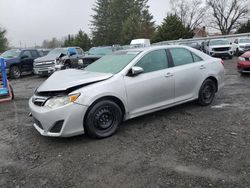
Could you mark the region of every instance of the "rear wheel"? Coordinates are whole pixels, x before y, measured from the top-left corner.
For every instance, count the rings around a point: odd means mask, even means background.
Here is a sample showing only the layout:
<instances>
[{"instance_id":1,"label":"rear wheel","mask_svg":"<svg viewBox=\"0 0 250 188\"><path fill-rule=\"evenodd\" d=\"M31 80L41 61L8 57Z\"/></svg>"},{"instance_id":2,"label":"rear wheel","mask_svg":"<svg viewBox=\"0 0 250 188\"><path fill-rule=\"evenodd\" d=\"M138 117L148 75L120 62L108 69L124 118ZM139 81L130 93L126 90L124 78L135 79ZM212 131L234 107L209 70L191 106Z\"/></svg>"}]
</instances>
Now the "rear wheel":
<instances>
[{"instance_id":1,"label":"rear wheel","mask_svg":"<svg viewBox=\"0 0 250 188\"><path fill-rule=\"evenodd\" d=\"M86 118L85 124L85 128L86 132L90 137L95 138L105 138L111 136L118 130L119 126L122 121L122 112L120 108L115 102L107 100L105 100L97 103L92 106L89 111Z\"/></svg>"},{"instance_id":2,"label":"rear wheel","mask_svg":"<svg viewBox=\"0 0 250 188\"><path fill-rule=\"evenodd\" d=\"M20 78L21 74L21 71L19 67L17 66L12 66L10 69L10 77L14 79Z\"/></svg>"},{"instance_id":3,"label":"rear wheel","mask_svg":"<svg viewBox=\"0 0 250 188\"><path fill-rule=\"evenodd\" d=\"M216 85L214 81L210 79L208 79L204 81L200 89L199 94L198 102L200 105L205 106L210 105L212 103L215 96L216 90Z\"/></svg>"}]
</instances>

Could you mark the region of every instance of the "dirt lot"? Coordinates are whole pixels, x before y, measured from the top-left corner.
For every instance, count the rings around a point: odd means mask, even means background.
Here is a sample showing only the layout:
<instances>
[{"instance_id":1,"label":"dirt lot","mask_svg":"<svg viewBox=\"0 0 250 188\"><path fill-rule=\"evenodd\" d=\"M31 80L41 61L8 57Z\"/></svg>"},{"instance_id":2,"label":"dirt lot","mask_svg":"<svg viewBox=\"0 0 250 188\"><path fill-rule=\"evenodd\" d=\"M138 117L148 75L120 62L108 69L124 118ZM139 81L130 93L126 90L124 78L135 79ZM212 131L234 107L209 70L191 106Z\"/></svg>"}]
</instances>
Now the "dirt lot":
<instances>
[{"instance_id":1,"label":"dirt lot","mask_svg":"<svg viewBox=\"0 0 250 188\"><path fill-rule=\"evenodd\" d=\"M28 115L29 111L27 102L34 89L45 79L34 76L26 76L21 79L12 81L15 92L16 98L13 102L0 104L0 187L120 187L217 187L221 188L240 187L250 187L250 76L241 77L237 72L235 61L225 61L226 74L225 87L217 96L212 106L206 107L199 107L194 102L158 112L128 121L123 124L117 134L110 138L102 140L94 140L84 136L69 138L52 138L42 137L32 126L32 120Z\"/></svg>"}]
</instances>

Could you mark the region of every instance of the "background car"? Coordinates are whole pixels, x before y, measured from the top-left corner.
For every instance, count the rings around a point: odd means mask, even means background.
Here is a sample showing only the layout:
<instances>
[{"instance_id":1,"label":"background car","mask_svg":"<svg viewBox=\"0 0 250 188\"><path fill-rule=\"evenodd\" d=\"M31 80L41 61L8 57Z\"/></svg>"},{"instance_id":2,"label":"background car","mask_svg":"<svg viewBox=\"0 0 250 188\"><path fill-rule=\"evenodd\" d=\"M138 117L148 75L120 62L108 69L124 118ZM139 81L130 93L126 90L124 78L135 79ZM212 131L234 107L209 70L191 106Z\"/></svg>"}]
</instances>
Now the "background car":
<instances>
[{"instance_id":1,"label":"background car","mask_svg":"<svg viewBox=\"0 0 250 188\"><path fill-rule=\"evenodd\" d=\"M213 102L216 92L220 90L223 85L224 73L224 67L220 59L211 57L199 51L189 47L179 46L155 46L147 48L118 51L111 55L106 55L90 65L83 70L76 70L70 69L57 72L47 79L36 91L34 95L29 101L29 105L34 122L34 127L44 136L66 137L86 133L90 136L96 138L104 138L113 135L117 130L122 121L126 120L186 102L196 100L203 106L209 105Z\"/></svg>"},{"instance_id":2,"label":"background car","mask_svg":"<svg viewBox=\"0 0 250 188\"><path fill-rule=\"evenodd\" d=\"M20 77L22 73L26 72L31 73L33 72L33 63L36 58L41 57L41 55L38 50L34 49L13 49L7 51L2 54L1 53L1 57L5 58L6 66L6 73L10 75L10 77L16 79Z\"/></svg>"},{"instance_id":3,"label":"background car","mask_svg":"<svg viewBox=\"0 0 250 188\"><path fill-rule=\"evenodd\" d=\"M250 51L248 52L247 52L240 56L238 59L237 65L238 71L239 72L242 74L250 73Z\"/></svg>"},{"instance_id":4,"label":"background car","mask_svg":"<svg viewBox=\"0 0 250 188\"><path fill-rule=\"evenodd\" d=\"M197 42L181 42L183 43L179 43L179 45L183 45L191 47L198 50L201 50L201 45Z\"/></svg>"},{"instance_id":5,"label":"background car","mask_svg":"<svg viewBox=\"0 0 250 188\"><path fill-rule=\"evenodd\" d=\"M58 70L69 68L78 68L80 63L80 61L84 56L84 52L81 48L77 47L69 47L67 48L56 48L50 51L47 55L40 58L35 59L34 64L34 73L38 75L49 75Z\"/></svg>"},{"instance_id":6,"label":"background car","mask_svg":"<svg viewBox=\"0 0 250 188\"><path fill-rule=\"evenodd\" d=\"M84 68L91 64L105 55L110 55L114 52L122 49L123 48L119 45L114 45L112 46L108 46L92 47L88 52L88 54L83 57L82 60L83 61L82 68Z\"/></svg>"},{"instance_id":7,"label":"background car","mask_svg":"<svg viewBox=\"0 0 250 188\"><path fill-rule=\"evenodd\" d=\"M214 40L210 40L207 44L206 49L207 54L214 57L222 57L220 58L228 57L230 59L234 58L233 57L233 53L232 46L228 40L226 39L212 39Z\"/></svg>"},{"instance_id":8,"label":"background car","mask_svg":"<svg viewBox=\"0 0 250 188\"><path fill-rule=\"evenodd\" d=\"M247 51L250 51L250 38L237 38L236 40L235 38L233 45L232 44L234 53L236 56L239 56Z\"/></svg>"}]
</instances>

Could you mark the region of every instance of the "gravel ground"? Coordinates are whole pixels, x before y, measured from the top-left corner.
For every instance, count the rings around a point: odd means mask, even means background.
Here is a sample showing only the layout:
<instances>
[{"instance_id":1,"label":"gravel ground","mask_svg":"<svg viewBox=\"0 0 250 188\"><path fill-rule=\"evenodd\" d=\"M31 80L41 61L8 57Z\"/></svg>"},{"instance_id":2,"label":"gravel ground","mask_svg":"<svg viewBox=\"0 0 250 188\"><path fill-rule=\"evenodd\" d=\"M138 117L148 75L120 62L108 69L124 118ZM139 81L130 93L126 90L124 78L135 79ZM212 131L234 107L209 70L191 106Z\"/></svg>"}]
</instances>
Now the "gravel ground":
<instances>
[{"instance_id":1,"label":"gravel ground","mask_svg":"<svg viewBox=\"0 0 250 188\"><path fill-rule=\"evenodd\" d=\"M250 76L241 77L237 72L235 59L225 61L226 74L225 87L217 96L213 104L208 107L200 107L193 102L165 110L124 122L117 134L107 139L99 140L91 139L83 135L71 138L50 138L41 136L32 126L32 120L28 115L29 111L27 102L34 89L45 79L34 76L26 76L18 80L12 81L16 97L13 102L0 104L0 187L13 187L17 188L28 187L137 187L216 187L220 188L243 187L250 187L250 87Z\"/></svg>"}]
</instances>

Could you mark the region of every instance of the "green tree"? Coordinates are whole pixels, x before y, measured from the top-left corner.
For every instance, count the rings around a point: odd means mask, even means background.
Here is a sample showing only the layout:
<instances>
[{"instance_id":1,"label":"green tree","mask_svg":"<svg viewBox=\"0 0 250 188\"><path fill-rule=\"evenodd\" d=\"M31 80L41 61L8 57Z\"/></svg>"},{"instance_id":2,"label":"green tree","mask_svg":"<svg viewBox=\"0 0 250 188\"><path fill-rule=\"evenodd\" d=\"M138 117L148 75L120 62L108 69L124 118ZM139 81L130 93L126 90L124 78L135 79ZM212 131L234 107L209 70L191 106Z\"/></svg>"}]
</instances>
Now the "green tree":
<instances>
[{"instance_id":1,"label":"green tree","mask_svg":"<svg viewBox=\"0 0 250 188\"><path fill-rule=\"evenodd\" d=\"M161 26L158 27L155 33L153 40L155 42L157 42L169 40L176 40L181 38L185 39L186 38L192 38L194 35L192 31L190 31L190 28L186 28L183 24L180 18L175 14L169 14L164 20Z\"/></svg>"},{"instance_id":2,"label":"green tree","mask_svg":"<svg viewBox=\"0 0 250 188\"><path fill-rule=\"evenodd\" d=\"M249 20L245 23L241 24L237 31L237 33L249 33L250 31L250 20Z\"/></svg>"},{"instance_id":3,"label":"green tree","mask_svg":"<svg viewBox=\"0 0 250 188\"><path fill-rule=\"evenodd\" d=\"M8 41L6 37L6 30L1 28L0 29L0 52L5 52L3 51L7 50L8 46Z\"/></svg>"},{"instance_id":4,"label":"green tree","mask_svg":"<svg viewBox=\"0 0 250 188\"><path fill-rule=\"evenodd\" d=\"M64 42L64 45L62 46L67 47L76 46L80 47L85 51L89 50L89 49L91 46L91 40L88 35L81 30L75 35L68 35Z\"/></svg>"},{"instance_id":5,"label":"green tree","mask_svg":"<svg viewBox=\"0 0 250 188\"><path fill-rule=\"evenodd\" d=\"M97 1L93 10L95 11L95 15L93 15L92 26L93 41L94 45L105 45L120 44L124 44L128 43L132 39L140 37L147 38L151 38L155 30L154 26L153 17L149 12L147 4L148 0L97 0Z\"/></svg>"},{"instance_id":6,"label":"green tree","mask_svg":"<svg viewBox=\"0 0 250 188\"><path fill-rule=\"evenodd\" d=\"M80 47L85 51L89 50L91 46L91 41L88 35L81 30L80 30L76 36L75 36L73 45L76 46Z\"/></svg>"}]
</instances>

